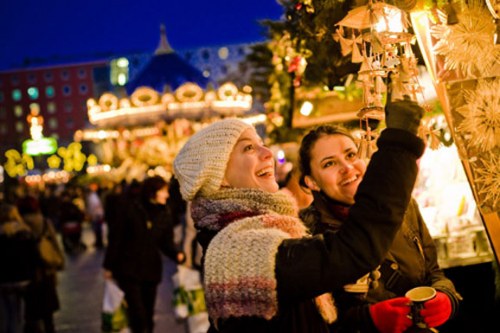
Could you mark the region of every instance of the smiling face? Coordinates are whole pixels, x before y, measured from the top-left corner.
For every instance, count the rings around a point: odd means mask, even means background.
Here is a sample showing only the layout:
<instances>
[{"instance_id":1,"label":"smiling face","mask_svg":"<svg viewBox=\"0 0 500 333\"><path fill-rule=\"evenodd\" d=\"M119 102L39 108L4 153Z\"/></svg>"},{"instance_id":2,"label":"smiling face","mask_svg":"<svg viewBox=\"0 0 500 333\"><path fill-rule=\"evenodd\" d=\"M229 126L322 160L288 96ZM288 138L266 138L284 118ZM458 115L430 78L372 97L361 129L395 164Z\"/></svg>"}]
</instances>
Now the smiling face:
<instances>
[{"instance_id":1,"label":"smiling face","mask_svg":"<svg viewBox=\"0 0 500 333\"><path fill-rule=\"evenodd\" d=\"M354 196L366 170L366 166L365 162L357 157L357 148L354 142L347 136L340 134L323 135L316 141L310 152L310 160L311 174L305 177L305 182L310 189L316 191L322 190L326 195L335 200L343 203L350 204L354 204Z\"/></svg>"},{"instance_id":2,"label":"smiling face","mask_svg":"<svg viewBox=\"0 0 500 333\"><path fill-rule=\"evenodd\" d=\"M258 188L270 193L278 192L279 187L275 179L274 169L274 158L271 150L264 145L261 139L254 129L249 128L243 132L234 147L229 159L222 184L223 186L227 186L235 188Z\"/></svg>"}]
</instances>

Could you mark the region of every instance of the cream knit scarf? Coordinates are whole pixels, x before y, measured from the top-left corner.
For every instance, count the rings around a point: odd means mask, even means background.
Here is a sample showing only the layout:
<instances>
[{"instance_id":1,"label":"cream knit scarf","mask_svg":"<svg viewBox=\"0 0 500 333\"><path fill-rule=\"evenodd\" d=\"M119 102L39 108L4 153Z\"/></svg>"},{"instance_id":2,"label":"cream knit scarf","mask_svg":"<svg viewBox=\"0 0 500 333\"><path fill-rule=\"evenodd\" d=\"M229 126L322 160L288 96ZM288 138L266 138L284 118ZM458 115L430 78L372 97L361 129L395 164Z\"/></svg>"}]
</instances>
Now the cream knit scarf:
<instances>
[{"instance_id":1,"label":"cream knit scarf","mask_svg":"<svg viewBox=\"0 0 500 333\"><path fill-rule=\"evenodd\" d=\"M224 189L207 198L198 198L193 202L192 214L196 227L219 232L211 241L205 254L204 269L204 280L205 296L209 315L214 319L245 316L258 316L269 320L278 314L277 290L277 283L275 275L275 258L280 244L284 239L305 237L307 233L305 226L297 217L297 212L293 203L285 193L270 194L256 189ZM319 312L328 323L335 322L337 315L331 294L322 294L315 299Z\"/></svg>"}]
</instances>

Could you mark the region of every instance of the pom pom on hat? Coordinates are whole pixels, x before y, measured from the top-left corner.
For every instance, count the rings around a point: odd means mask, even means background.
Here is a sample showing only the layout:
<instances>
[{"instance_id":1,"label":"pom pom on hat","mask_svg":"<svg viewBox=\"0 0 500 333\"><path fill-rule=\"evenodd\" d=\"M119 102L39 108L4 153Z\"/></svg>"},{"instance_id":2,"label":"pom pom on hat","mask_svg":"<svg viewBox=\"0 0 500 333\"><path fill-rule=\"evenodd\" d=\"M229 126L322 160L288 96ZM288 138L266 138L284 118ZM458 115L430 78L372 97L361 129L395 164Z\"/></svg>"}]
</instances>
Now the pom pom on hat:
<instances>
[{"instance_id":1,"label":"pom pom on hat","mask_svg":"<svg viewBox=\"0 0 500 333\"><path fill-rule=\"evenodd\" d=\"M174 161L174 173L179 182L180 187L180 191L184 200L188 201L193 199L197 195L208 196L220 189L225 173L229 158L234 146L241 135L247 129L254 127L240 120L233 118L228 118L213 123L194 134L186 143L177 155Z\"/></svg>"}]
</instances>

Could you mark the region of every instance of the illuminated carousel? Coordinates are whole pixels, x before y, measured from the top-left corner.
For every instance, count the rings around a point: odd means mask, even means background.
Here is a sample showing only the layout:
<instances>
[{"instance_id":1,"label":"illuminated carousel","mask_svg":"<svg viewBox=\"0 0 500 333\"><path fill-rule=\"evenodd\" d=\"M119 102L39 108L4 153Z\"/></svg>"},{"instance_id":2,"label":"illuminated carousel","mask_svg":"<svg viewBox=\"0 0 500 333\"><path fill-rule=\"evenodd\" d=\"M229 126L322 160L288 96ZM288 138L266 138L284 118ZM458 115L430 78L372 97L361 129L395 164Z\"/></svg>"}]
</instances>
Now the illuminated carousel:
<instances>
[{"instance_id":1,"label":"illuminated carousel","mask_svg":"<svg viewBox=\"0 0 500 333\"><path fill-rule=\"evenodd\" d=\"M173 51L167 40L163 26L160 43L152 58L138 74L127 85L127 96L122 96L109 92L102 94L97 100L91 99L87 100L88 118L94 128L77 131L75 135L75 141L90 141L94 143L94 151L99 160L100 164L88 168L88 174L105 174L113 181L118 182L124 180L130 183L133 179L142 180L147 174L158 174L167 178L171 177L171 167L173 159L180 148L193 133L217 119L225 117L235 116L254 124L265 121L264 115L255 115L252 108L251 88L247 86L240 90L233 83L227 82L216 88L200 71L187 63Z\"/></svg>"}]
</instances>

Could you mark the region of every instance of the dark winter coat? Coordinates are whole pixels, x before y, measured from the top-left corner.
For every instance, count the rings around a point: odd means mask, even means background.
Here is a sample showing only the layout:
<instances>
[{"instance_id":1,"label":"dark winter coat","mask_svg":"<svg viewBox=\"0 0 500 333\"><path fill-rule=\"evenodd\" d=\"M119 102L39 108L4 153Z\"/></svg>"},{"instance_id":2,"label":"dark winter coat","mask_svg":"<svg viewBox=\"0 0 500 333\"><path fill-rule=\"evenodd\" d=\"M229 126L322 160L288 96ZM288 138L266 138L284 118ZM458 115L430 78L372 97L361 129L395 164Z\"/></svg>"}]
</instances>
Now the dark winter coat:
<instances>
[{"instance_id":1,"label":"dark winter coat","mask_svg":"<svg viewBox=\"0 0 500 333\"><path fill-rule=\"evenodd\" d=\"M338 233L328 232L311 238L287 239L280 244L275 260L275 269L279 310L277 315L269 320L258 317L232 317L218 321L216 326L212 325L209 332L315 332L328 332L328 327L319 314L313 302L313 298L326 292L340 288L345 284L350 283L376 267L386 254L402 221L410 199L417 172L416 160L421 156L424 147L422 141L410 133L394 129L385 129L377 142L379 149L374 155L356 196L356 203L351 209L347 224ZM205 252L216 233L207 229L201 229L199 233L199 240Z\"/></svg>"},{"instance_id":2,"label":"dark winter coat","mask_svg":"<svg viewBox=\"0 0 500 333\"><path fill-rule=\"evenodd\" d=\"M6 288L25 287L34 278L38 257L37 240L29 228L24 224L14 221L0 223L0 288Z\"/></svg>"},{"instance_id":3,"label":"dark winter coat","mask_svg":"<svg viewBox=\"0 0 500 333\"><path fill-rule=\"evenodd\" d=\"M124 279L140 282L151 282L160 283L162 276L162 253L175 261L178 252L173 241L173 228L172 219L165 205L146 203L137 200L123 201L116 223L109 227L108 246L103 265L105 269L110 270L117 280Z\"/></svg>"},{"instance_id":4,"label":"dark winter coat","mask_svg":"<svg viewBox=\"0 0 500 333\"><path fill-rule=\"evenodd\" d=\"M36 265L36 271L34 279L27 289L26 294L26 319L35 321L41 319L48 314L51 314L60 309L60 303L57 291L57 269L46 266L39 255ZM45 219L41 212L30 212L32 213L23 214L23 218L26 223L32 230L38 243L44 231L48 233L52 239L57 239L54 228L49 220ZM58 252L64 257L62 249L58 247Z\"/></svg>"},{"instance_id":5,"label":"dark winter coat","mask_svg":"<svg viewBox=\"0 0 500 333\"><path fill-rule=\"evenodd\" d=\"M332 292L339 310L339 319L331 328L331 332L378 332L374 327L368 308L369 304L403 295L411 288L419 286L431 286L440 291L444 292L450 297L452 304L452 316L456 311L461 297L457 293L453 283L445 275L438 265L436 247L420 213L416 201L412 199L405 214L402 226L396 235L394 241L379 270L381 275L375 288L370 288L366 297L355 293L350 293L341 288ZM321 234L329 231L336 232L347 220L345 210L349 208L327 198L324 194L316 192L311 206L301 211L300 216L313 234Z\"/></svg>"}]
</instances>

